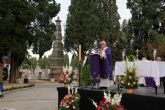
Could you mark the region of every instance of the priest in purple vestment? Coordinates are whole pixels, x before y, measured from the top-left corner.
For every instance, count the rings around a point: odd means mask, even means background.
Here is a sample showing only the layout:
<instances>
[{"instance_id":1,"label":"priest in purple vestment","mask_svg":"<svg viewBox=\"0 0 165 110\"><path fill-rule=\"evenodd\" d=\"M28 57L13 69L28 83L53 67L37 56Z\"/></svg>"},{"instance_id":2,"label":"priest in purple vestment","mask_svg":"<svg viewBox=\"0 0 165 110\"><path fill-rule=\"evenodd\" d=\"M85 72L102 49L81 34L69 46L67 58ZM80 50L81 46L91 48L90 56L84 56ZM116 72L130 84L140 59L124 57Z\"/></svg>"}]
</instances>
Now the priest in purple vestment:
<instances>
[{"instance_id":1,"label":"priest in purple vestment","mask_svg":"<svg viewBox=\"0 0 165 110\"><path fill-rule=\"evenodd\" d=\"M106 46L106 42L104 40L100 42L100 44L101 48L99 49L100 61L100 78L107 79L113 80L112 79L112 74L113 70L112 63L112 53L110 48Z\"/></svg>"}]
</instances>

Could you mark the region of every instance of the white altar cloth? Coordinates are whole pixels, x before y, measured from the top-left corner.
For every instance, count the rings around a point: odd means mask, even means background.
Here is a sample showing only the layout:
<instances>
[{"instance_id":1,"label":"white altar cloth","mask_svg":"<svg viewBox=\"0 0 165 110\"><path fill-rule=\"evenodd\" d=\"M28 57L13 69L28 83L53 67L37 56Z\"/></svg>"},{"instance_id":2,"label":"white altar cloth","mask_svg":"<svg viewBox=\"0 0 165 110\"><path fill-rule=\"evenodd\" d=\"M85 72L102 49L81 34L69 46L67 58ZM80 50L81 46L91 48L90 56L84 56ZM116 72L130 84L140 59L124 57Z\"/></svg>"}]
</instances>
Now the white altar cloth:
<instances>
[{"instance_id":1,"label":"white altar cloth","mask_svg":"<svg viewBox=\"0 0 165 110\"><path fill-rule=\"evenodd\" d=\"M137 75L143 77L153 77L155 81L156 86L159 86L160 84L160 77L165 77L165 62L161 61L160 62L154 61L138 61L134 62L128 62L128 67L132 67L134 64L137 70ZM124 70L125 72L126 65L124 61L120 61L122 62L116 62L115 65L114 76L114 80L116 80L116 76L120 75L124 75Z\"/></svg>"}]
</instances>

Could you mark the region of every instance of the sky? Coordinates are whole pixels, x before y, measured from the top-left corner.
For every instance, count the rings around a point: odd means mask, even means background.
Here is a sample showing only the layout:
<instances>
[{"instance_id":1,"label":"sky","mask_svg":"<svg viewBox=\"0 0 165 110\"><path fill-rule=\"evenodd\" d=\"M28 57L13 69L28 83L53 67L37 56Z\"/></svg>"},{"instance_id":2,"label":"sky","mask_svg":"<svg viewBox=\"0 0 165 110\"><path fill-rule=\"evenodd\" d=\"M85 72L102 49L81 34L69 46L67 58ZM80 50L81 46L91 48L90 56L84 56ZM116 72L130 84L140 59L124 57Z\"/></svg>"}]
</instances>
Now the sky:
<instances>
[{"instance_id":1,"label":"sky","mask_svg":"<svg viewBox=\"0 0 165 110\"><path fill-rule=\"evenodd\" d=\"M62 31L62 36L64 36L64 25L65 27L68 12L68 8L71 3L70 0L56 0L56 2L61 4L61 9L57 16L53 19L53 21L54 23L57 18L58 16L62 22L61 21ZM129 19L131 16L130 12L127 8L126 10L126 4L127 0L117 0L118 12L120 16L121 20L120 18L120 22L121 24L124 19ZM52 49L48 51L43 55L47 55L46 56L51 54L52 53ZM31 54L33 53L29 50L28 50L30 55L32 55L34 57L38 57L38 55Z\"/></svg>"}]
</instances>

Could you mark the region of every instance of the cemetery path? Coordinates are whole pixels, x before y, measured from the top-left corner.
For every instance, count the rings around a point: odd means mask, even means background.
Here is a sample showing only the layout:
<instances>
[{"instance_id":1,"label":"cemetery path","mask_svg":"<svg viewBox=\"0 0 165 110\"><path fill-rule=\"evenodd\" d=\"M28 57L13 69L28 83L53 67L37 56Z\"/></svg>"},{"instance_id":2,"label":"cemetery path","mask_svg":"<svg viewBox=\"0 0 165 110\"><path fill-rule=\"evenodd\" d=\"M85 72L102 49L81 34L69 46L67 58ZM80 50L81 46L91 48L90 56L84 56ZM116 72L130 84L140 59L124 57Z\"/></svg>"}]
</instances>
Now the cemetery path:
<instances>
[{"instance_id":1,"label":"cemetery path","mask_svg":"<svg viewBox=\"0 0 165 110\"><path fill-rule=\"evenodd\" d=\"M60 86L58 83L37 83L35 88L30 88L13 92L11 92L6 94L5 93L3 98L0 98L0 110L58 110L58 96L57 87Z\"/></svg>"}]
</instances>

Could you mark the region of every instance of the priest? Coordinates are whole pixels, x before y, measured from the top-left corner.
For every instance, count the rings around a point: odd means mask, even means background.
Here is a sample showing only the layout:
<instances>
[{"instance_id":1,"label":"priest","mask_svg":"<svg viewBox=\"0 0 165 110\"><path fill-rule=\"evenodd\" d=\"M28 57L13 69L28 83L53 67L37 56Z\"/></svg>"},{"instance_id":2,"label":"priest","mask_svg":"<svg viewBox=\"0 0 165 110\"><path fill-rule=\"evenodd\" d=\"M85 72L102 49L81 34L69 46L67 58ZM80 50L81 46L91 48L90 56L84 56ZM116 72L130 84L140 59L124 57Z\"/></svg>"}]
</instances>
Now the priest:
<instances>
[{"instance_id":1,"label":"priest","mask_svg":"<svg viewBox=\"0 0 165 110\"><path fill-rule=\"evenodd\" d=\"M100 77L101 81L100 86L109 87L111 85L109 80L112 80L112 74L113 70L112 61L112 53L110 48L108 47L107 46L105 39L104 41L103 39L100 43L99 55L100 57Z\"/></svg>"}]
</instances>

